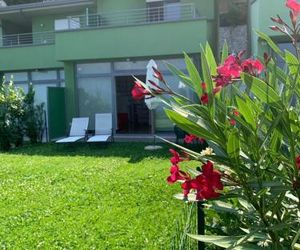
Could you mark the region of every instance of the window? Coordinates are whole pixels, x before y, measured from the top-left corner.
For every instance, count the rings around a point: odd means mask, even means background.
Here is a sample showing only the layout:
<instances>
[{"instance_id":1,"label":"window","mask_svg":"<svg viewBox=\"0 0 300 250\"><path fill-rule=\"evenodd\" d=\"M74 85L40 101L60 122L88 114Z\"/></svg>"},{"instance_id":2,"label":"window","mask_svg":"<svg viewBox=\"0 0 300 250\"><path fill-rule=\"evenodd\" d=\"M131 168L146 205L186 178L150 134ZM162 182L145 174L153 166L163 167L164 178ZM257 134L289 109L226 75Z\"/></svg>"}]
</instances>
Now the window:
<instances>
[{"instance_id":1,"label":"window","mask_svg":"<svg viewBox=\"0 0 300 250\"><path fill-rule=\"evenodd\" d=\"M164 20L169 21L173 21L182 19L181 18L181 10L180 1L176 0L168 0L170 1L165 1L164 8Z\"/></svg>"},{"instance_id":2,"label":"window","mask_svg":"<svg viewBox=\"0 0 300 250\"><path fill-rule=\"evenodd\" d=\"M148 0L147 2L148 14L148 18L149 22L169 21L180 20L181 16L181 9L180 0L168 0L164 1L158 0Z\"/></svg>"},{"instance_id":3,"label":"window","mask_svg":"<svg viewBox=\"0 0 300 250\"><path fill-rule=\"evenodd\" d=\"M164 19L164 5L163 1L152 1L147 3L148 13L148 18L149 22L156 22L163 21Z\"/></svg>"}]
</instances>

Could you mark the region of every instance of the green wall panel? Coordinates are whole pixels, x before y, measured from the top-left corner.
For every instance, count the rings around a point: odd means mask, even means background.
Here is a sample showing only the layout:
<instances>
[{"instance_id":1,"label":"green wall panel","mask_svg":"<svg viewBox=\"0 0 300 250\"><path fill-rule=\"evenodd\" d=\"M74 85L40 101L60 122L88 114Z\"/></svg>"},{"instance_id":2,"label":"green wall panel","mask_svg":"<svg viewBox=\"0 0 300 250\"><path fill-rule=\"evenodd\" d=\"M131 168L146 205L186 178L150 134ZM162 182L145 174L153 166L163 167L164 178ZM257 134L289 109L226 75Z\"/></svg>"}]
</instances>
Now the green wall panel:
<instances>
[{"instance_id":1,"label":"green wall panel","mask_svg":"<svg viewBox=\"0 0 300 250\"><path fill-rule=\"evenodd\" d=\"M178 22L159 24L145 25L117 28L62 32L56 34L56 59L60 61L73 60L107 59L140 57L181 54L184 50L189 53L197 53L200 49L199 45L207 41L207 20L193 20L195 21Z\"/></svg>"},{"instance_id":2,"label":"green wall panel","mask_svg":"<svg viewBox=\"0 0 300 250\"><path fill-rule=\"evenodd\" d=\"M65 104L65 90L64 88L56 87L49 87L48 90L48 116L49 132L49 136L50 140L65 136L66 135Z\"/></svg>"},{"instance_id":3,"label":"green wall panel","mask_svg":"<svg viewBox=\"0 0 300 250\"><path fill-rule=\"evenodd\" d=\"M0 48L0 70L3 71L21 70L51 68L56 68L63 67L63 64L59 62L55 59L55 45L43 45L39 46L31 46L11 48Z\"/></svg>"},{"instance_id":4,"label":"green wall panel","mask_svg":"<svg viewBox=\"0 0 300 250\"><path fill-rule=\"evenodd\" d=\"M65 77L65 94L66 114L66 119L67 129L73 117L76 117L78 112L77 113L76 94L76 86L75 81L76 83L75 76L75 66L73 62L66 62L64 63Z\"/></svg>"},{"instance_id":5,"label":"green wall panel","mask_svg":"<svg viewBox=\"0 0 300 250\"><path fill-rule=\"evenodd\" d=\"M257 34L256 36L256 31L260 31L265 33L272 37L275 41L280 40L282 41L282 33L272 31L269 27L275 24L270 20L270 17L276 17L278 13L278 15L289 23L289 9L285 7L285 0L276 1L272 1L272 5L269 0L257 0L253 1L249 10L250 12L251 39L252 54L256 55L260 55L267 50L266 44L259 42Z\"/></svg>"},{"instance_id":6,"label":"green wall panel","mask_svg":"<svg viewBox=\"0 0 300 250\"><path fill-rule=\"evenodd\" d=\"M125 0L127 1L121 0L123 1L117 0L97 0L97 11L100 12L104 12L109 11L107 12L114 11L125 10L136 9L145 8L146 6L146 1L144 0Z\"/></svg>"}]
</instances>

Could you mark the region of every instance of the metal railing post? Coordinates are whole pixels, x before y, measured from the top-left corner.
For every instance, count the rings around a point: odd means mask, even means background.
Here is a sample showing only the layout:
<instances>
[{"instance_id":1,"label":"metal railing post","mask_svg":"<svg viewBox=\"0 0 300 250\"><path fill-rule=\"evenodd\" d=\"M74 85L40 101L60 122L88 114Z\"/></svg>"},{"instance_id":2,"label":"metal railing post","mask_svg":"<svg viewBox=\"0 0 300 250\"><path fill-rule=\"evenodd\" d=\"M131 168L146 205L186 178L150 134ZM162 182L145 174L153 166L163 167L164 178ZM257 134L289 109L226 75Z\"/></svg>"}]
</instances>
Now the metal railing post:
<instances>
[{"instance_id":1,"label":"metal railing post","mask_svg":"<svg viewBox=\"0 0 300 250\"><path fill-rule=\"evenodd\" d=\"M70 31L71 27L71 17L69 16L67 17L68 23L68 28Z\"/></svg>"}]
</instances>

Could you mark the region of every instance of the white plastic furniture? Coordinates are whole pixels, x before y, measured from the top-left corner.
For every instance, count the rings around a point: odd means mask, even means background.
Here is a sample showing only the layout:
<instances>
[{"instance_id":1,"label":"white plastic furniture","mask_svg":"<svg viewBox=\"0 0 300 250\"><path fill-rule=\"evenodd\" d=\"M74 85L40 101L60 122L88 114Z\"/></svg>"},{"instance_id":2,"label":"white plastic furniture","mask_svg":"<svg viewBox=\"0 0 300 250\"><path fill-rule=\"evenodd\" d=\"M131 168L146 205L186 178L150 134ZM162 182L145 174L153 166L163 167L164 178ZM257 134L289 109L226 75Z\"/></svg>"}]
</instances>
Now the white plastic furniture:
<instances>
[{"instance_id":1,"label":"white plastic furniture","mask_svg":"<svg viewBox=\"0 0 300 250\"><path fill-rule=\"evenodd\" d=\"M69 135L69 137L64 138L57 141L55 142L58 143L72 143L76 142L85 138L87 129L88 129L89 118L83 117L85 118L73 118L72 120L71 129Z\"/></svg>"},{"instance_id":2,"label":"white plastic furniture","mask_svg":"<svg viewBox=\"0 0 300 250\"><path fill-rule=\"evenodd\" d=\"M112 114L110 113L103 113L101 114L95 114L95 135L90 138L89 138L87 142L91 143L102 142L107 142L110 138L112 141L113 137L112 130Z\"/></svg>"}]
</instances>

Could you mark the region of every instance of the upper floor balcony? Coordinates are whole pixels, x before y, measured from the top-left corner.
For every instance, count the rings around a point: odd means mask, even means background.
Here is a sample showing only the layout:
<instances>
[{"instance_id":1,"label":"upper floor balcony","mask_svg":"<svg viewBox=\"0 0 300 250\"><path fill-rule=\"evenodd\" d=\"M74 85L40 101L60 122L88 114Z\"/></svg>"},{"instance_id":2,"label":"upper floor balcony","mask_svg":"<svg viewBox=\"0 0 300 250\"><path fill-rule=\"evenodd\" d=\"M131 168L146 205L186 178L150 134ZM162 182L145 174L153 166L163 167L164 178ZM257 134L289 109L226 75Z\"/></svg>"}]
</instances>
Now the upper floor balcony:
<instances>
[{"instance_id":1,"label":"upper floor balcony","mask_svg":"<svg viewBox=\"0 0 300 250\"><path fill-rule=\"evenodd\" d=\"M45 32L27 33L16 34L4 35L0 38L0 47L16 47L32 45L43 45L54 44L55 42L55 34L54 30L49 32Z\"/></svg>"},{"instance_id":2,"label":"upper floor balcony","mask_svg":"<svg viewBox=\"0 0 300 250\"><path fill-rule=\"evenodd\" d=\"M175 4L167 7L161 7L137 9L111 12L106 12L95 14L90 14L74 16L70 16L62 19L53 20L55 29L54 31L13 34L2 35L0 38L0 47L16 47L34 45L40 45L55 44L55 31L71 31L91 29L96 29L107 28L142 25L147 25L161 23L189 21L201 18L194 4ZM45 2L67 2L71 0L49 0Z\"/></svg>"},{"instance_id":3,"label":"upper floor balcony","mask_svg":"<svg viewBox=\"0 0 300 250\"><path fill-rule=\"evenodd\" d=\"M86 29L97 28L107 28L127 26L145 25L150 24L169 22L175 22L191 20L196 19L200 19L201 17L197 9L193 3L183 4L179 3L175 3L164 6L147 8L124 10L120 11L106 12L94 14L89 14L74 16L70 16L65 19L56 20L55 30L66 30Z\"/></svg>"}]
</instances>

